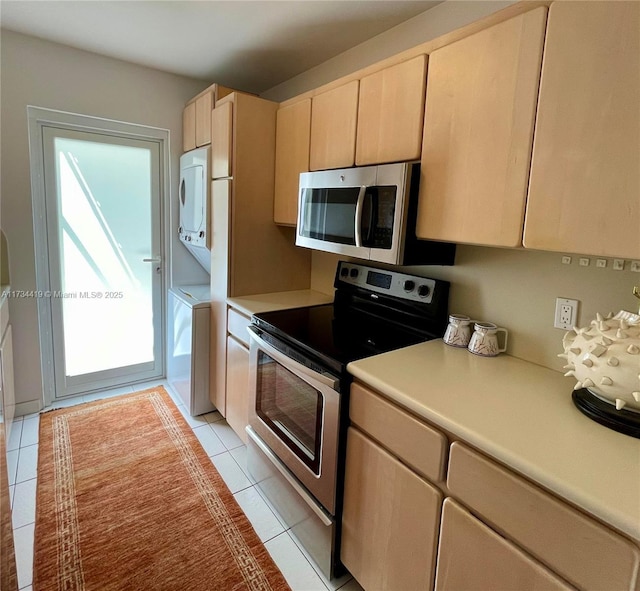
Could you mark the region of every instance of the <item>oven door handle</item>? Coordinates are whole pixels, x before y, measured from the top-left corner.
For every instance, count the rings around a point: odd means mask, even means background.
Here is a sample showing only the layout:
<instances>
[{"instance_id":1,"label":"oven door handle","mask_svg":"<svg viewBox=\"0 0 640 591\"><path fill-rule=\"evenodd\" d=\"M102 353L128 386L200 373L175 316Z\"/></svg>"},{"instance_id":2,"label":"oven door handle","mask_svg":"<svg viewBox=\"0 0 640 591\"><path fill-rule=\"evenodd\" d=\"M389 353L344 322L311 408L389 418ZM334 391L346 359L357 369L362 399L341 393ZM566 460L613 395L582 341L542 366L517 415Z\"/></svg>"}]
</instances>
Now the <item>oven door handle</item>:
<instances>
[{"instance_id":1,"label":"oven door handle","mask_svg":"<svg viewBox=\"0 0 640 591\"><path fill-rule=\"evenodd\" d=\"M368 186L364 185L360 187L357 199L355 214L355 226L354 230L355 246L358 247L362 247L362 217L364 204L364 200L367 187Z\"/></svg>"},{"instance_id":2,"label":"oven door handle","mask_svg":"<svg viewBox=\"0 0 640 591\"><path fill-rule=\"evenodd\" d=\"M314 380L327 387L335 391L339 391L339 381L328 375L319 373L308 368L302 364L287 356L268 343L260 337L260 330L250 325L247 329L251 338L255 341L258 346L271 356L274 360L288 369L292 369L299 374L303 374L309 379Z\"/></svg>"}]
</instances>

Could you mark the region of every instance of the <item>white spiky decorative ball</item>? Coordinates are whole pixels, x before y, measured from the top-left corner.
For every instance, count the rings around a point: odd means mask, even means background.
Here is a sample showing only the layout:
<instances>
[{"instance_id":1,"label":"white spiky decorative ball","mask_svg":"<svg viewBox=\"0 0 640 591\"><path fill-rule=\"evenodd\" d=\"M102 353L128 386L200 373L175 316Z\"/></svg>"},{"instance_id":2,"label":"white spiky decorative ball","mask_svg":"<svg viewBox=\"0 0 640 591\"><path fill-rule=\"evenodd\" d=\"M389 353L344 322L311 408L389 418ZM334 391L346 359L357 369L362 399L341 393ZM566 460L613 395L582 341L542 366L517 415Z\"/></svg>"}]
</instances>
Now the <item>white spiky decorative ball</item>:
<instances>
[{"instance_id":1,"label":"white spiky decorative ball","mask_svg":"<svg viewBox=\"0 0 640 591\"><path fill-rule=\"evenodd\" d=\"M624 408L640 412L640 315L622 311L614 316L610 314L605 318L598 314L595 320L592 320L589 327L575 328L563 337L564 354L559 355L567 359L566 376L575 376L577 383L574 389L586 388L592 393L614 405L617 410Z\"/></svg>"}]
</instances>

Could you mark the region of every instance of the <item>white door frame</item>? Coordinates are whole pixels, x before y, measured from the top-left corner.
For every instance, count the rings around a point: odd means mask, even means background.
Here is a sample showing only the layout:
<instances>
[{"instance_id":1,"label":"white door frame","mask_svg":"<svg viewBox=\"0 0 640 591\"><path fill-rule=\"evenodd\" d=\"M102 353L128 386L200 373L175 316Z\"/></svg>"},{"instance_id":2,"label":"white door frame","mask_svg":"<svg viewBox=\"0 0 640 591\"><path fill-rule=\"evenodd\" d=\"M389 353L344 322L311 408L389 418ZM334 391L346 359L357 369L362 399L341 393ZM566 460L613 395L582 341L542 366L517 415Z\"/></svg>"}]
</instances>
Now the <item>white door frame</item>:
<instances>
[{"instance_id":1,"label":"white door frame","mask_svg":"<svg viewBox=\"0 0 640 591\"><path fill-rule=\"evenodd\" d=\"M168 210L166 203L170 190L170 161L169 130L31 106L27 106L33 217L36 279L36 291L44 297L37 297L38 320L43 388L43 401L45 406L51 404L55 398L54 345L50 299L43 295L50 291L48 244L46 217L43 135L43 127L54 127L155 141L160 144L160 218L162 226L160 230L160 243L163 269L161 291L162 289L161 334L166 334L167 248L165 237L166 217ZM165 372L165 338L161 336L162 351L158 362L163 377Z\"/></svg>"}]
</instances>

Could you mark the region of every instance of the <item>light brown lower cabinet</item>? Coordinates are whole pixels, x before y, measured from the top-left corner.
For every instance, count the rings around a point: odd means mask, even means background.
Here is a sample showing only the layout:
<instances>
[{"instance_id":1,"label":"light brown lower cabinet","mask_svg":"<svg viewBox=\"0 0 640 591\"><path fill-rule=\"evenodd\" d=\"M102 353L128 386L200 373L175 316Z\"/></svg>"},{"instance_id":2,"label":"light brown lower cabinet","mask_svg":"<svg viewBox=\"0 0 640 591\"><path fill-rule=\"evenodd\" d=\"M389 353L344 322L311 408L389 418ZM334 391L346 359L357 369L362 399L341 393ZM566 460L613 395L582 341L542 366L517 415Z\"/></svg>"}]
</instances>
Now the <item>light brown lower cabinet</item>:
<instances>
[{"instance_id":1,"label":"light brown lower cabinet","mask_svg":"<svg viewBox=\"0 0 640 591\"><path fill-rule=\"evenodd\" d=\"M351 385L350 416L347 444L341 560L366 591L546 591L576 589L583 591L640 591L640 550L638 544L521 475L461 441L449 441L453 438L437 425L430 425L359 382Z\"/></svg>"},{"instance_id":2,"label":"light brown lower cabinet","mask_svg":"<svg viewBox=\"0 0 640 591\"><path fill-rule=\"evenodd\" d=\"M447 484L450 494L502 535L510 539L575 587L586 590L634 591L639 572L640 554L638 547L600 523L520 476L460 442L454 442L450 448Z\"/></svg>"},{"instance_id":3,"label":"light brown lower cabinet","mask_svg":"<svg viewBox=\"0 0 640 591\"><path fill-rule=\"evenodd\" d=\"M404 465L359 431L350 426L348 430L345 489L341 557L344 564L365 589L380 591L432 590L442 495L439 490Z\"/></svg>"},{"instance_id":4,"label":"light brown lower cabinet","mask_svg":"<svg viewBox=\"0 0 640 591\"><path fill-rule=\"evenodd\" d=\"M227 337L227 377L226 418L227 422L246 445L246 433L245 428L248 423L248 390L249 368L249 349L242 343L237 340L232 336Z\"/></svg>"},{"instance_id":5,"label":"light brown lower cabinet","mask_svg":"<svg viewBox=\"0 0 640 591\"><path fill-rule=\"evenodd\" d=\"M435 587L436 591L489 590L535 590L546 591L574 589L536 561L474 517L451 498L445 498L443 507Z\"/></svg>"}]
</instances>

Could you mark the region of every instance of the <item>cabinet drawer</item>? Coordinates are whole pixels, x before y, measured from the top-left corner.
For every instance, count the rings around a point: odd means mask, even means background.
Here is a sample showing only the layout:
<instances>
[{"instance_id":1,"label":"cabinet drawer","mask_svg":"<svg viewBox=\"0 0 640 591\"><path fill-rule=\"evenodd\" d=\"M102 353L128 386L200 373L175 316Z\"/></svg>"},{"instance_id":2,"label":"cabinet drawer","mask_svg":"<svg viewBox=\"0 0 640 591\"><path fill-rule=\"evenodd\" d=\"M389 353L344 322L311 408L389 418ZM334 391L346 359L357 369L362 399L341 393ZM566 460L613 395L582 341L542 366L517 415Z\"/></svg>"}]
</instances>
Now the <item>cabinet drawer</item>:
<instances>
[{"instance_id":1,"label":"cabinet drawer","mask_svg":"<svg viewBox=\"0 0 640 591\"><path fill-rule=\"evenodd\" d=\"M447 498L444 502L435 587L436 591L483 590L497 590L536 589L548 591L568 591L572 588L539 563L471 515L451 499Z\"/></svg>"},{"instance_id":2,"label":"cabinet drawer","mask_svg":"<svg viewBox=\"0 0 640 591\"><path fill-rule=\"evenodd\" d=\"M227 329L229 333L246 346L249 347L249 338L247 328L251 324L251 319L231 308L228 309Z\"/></svg>"},{"instance_id":3,"label":"cabinet drawer","mask_svg":"<svg viewBox=\"0 0 640 591\"><path fill-rule=\"evenodd\" d=\"M520 477L457 442L451 446L447 483L450 492L500 532L515 541L562 576L581 589L634 590L638 570L640 551L632 543Z\"/></svg>"},{"instance_id":4,"label":"cabinet drawer","mask_svg":"<svg viewBox=\"0 0 640 591\"><path fill-rule=\"evenodd\" d=\"M435 482L443 481L446 451L448 443L444 435L420 421L398 407L356 383L351 386L350 421L364 431L420 474Z\"/></svg>"}]
</instances>

